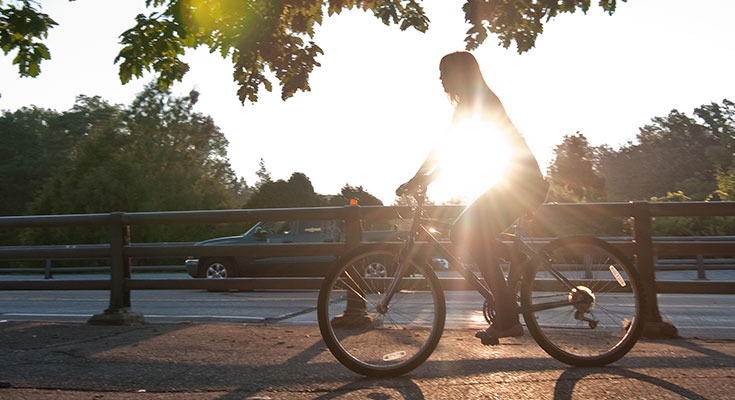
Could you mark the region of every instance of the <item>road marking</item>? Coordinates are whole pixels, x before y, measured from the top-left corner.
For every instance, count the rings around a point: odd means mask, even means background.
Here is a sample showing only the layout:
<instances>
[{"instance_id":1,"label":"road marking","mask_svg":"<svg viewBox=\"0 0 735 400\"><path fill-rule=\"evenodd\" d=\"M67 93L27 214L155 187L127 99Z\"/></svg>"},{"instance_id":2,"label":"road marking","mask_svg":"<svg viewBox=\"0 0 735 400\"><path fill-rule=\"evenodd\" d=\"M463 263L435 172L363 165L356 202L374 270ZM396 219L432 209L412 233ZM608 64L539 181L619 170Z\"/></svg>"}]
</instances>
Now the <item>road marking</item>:
<instances>
[{"instance_id":1,"label":"road marking","mask_svg":"<svg viewBox=\"0 0 735 400\"><path fill-rule=\"evenodd\" d=\"M49 314L27 313L4 313L0 315L9 316L32 317L91 317L93 314Z\"/></svg>"},{"instance_id":2,"label":"road marking","mask_svg":"<svg viewBox=\"0 0 735 400\"><path fill-rule=\"evenodd\" d=\"M144 318L187 318L191 319L195 318L206 319L236 319L256 321L261 321L267 318L263 317L239 316L231 316L223 315L225 316L205 315L167 315L145 314ZM65 314L57 313L59 314L49 313L0 313L0 315L6 316L25 317L81 317L88 318L94 315L92 314Z\"/></svg>"},{"instance_id":3,"label":"road marking","mask_svg":"<svg viewBox=\"0 0 735 400\"><path fill-rule=\"evenodd\" d=\"M267 317L261 317L239 316L225 316L203 315L165 315L145 314L144 317L147 318L190 318L213 319L235 319L257 321L263 321Z\"/></svg>"},{"instance_id":4,"label":"road marking","mask_svg":"<svg viewBox=\"0 0 735 400\"><path fill-rule=\"evenodd\" d=\"M735 329L735 326L709 326L705 325L693 326L682 326L674 324L677 329Z\"/></svg>"}]
</instances>

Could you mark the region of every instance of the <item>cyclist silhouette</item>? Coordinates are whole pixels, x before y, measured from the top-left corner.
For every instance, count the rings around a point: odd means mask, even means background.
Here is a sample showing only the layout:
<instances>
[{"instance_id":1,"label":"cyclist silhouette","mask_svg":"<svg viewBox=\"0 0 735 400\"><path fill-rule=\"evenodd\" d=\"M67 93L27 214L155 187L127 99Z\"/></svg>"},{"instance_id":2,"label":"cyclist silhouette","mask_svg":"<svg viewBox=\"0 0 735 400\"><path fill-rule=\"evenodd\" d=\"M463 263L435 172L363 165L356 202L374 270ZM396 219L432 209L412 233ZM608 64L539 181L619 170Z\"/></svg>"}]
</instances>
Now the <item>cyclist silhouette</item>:
<instances>
[{"instance_id":1,"label":"cyclist silhouette","mask_svg":"<svg viewBox=\"0 0 735 400\"><path fill-rule=\"evenodd\" d=\"M455 221L451 234L451 240L460 248L465 249L478 266L493 295L495 302L495 314L492 325L475 335L485 344L494 343L496 338L524 335L519 321L514 292L508 286L495 254L502 254L498 248L490 248L501 233L520 217L537 209L544 201L549 187L542 175L537 162L521 134L512 123L499 99L486 83L474 56L467 52L455 52L444 56L440 63L440 78L446 92L455 108L452 125L459 126L465 121L481 121L471 125L478 135L492 135L483 143L506 142L508 159L501 179L473 201ZM439 175L448 165L442 165L441 148L434 148L413 178L399 187L396 194L404 193L414 187L428 175ZM466 156L475 153L472 157L453 157L463 161L464 173L479 176L478 171L496 168L490 159L490 150L484 155L480 152L467 152ZM487 145L481 143L465 143L467 147ZM472 185L481 186L486 182L476 181Z\"/></svg>"}]
</instances>

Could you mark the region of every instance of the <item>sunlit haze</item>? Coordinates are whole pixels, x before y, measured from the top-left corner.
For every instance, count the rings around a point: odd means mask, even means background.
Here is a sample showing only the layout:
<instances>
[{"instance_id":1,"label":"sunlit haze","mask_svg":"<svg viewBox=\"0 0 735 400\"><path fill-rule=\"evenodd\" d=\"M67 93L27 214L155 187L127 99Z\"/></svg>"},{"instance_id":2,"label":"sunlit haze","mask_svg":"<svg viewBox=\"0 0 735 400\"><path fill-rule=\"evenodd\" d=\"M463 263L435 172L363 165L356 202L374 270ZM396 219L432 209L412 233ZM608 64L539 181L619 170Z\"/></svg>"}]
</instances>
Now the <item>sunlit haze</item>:
<instances>
[{"instance_id":1,"label":"sunlit haze","mask_svg":"<svg viewBox=\"0 0 735 400\"><path fill-rule=\"evenodd\" d=\"M440 135L446 131L453 111L439 81L438 61L444 54L463 49L466 26L461 8L463 0L429 0L424 3L431 25L427 34L386 26L371 15L357 10L325 19L314 40L325 51L310 79L311 92L298 94L284 103L277 88L273 93L261 92L259 103L242 105L237 98L230 62L202 48L188 53L185 58L192 70L173 89L179 95L196 88L201 94L197 110L212 117L230 141L229 156L235 171L253 185L261 157L274 179L287 179L294 172L305 172L319 194L336 194L344 184L360 185L388 204L393 204L395 187L412 176ZM594 146L605 143L615 147L634 139L638 129L657 116L665 116L674 108L686 113L703 104L735 98L735 24L731 24L735 3L729 0L628 0L611 17L599 10L560 16L547 24L534 49L524 54L497 46L497 38L491 35L474 53L487 81L545 169L551 159L553 149L565 134L583 133ZM32 105L64 111L71 107L77 94L97 95L114 103L128 104L152 76L121 86L113 60L120 49L118 35L134 25L134 16L144 10L145 1L41 0L42 9L59 23L47 40L53 59L43 63L41 77L20 79L11 61L14 53L0 57L0 109L9 110Z\"/></svg>"},{"instance_id":2,"label":"sunlit haze","mask_svg":"<svg viewBox=\"0 0 735 400\"><path fill-rule=\"evenodd\" d=\"M429 187L428 195L431 200L441 203L451 202L467 204L490 188L502 178L509 164L509 158L512 151L502 132L493 132L493 127L485 118L469 118L454 123L435 145L438 162L440 166L438 179Z\"/></svg>"}]
</instances>

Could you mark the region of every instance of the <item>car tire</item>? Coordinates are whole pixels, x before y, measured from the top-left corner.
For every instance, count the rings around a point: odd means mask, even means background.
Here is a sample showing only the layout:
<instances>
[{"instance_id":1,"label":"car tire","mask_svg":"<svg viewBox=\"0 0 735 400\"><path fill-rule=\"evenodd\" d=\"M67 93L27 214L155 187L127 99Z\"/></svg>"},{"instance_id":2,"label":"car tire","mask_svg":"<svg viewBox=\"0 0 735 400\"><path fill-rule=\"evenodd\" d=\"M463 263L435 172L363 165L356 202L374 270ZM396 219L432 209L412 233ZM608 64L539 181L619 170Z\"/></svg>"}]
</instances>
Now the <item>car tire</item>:
<instances>
[{"instance_id":1,"label":"car tire","mask_svg":"<svg viewBox=\"0 0 735 400\"><path fill-rule=\"evenodd\" d=\"M234 277L234 271L232 261L224 258L214 258L212 259L203 260L200 269L200 277L208 279L224 279L230 277ZM213 292L225 291L221 290L208 289L208 291Z\"/></svg>"},{"instance_id":2,"label":"car tire","mask_svg":"<svg viewBox=\"0 0 735 400\"><path fill-rule=\"evenodd\" d=\"M204 260L201 268L200 275L202 278L213 279L222 279L230 277L234 277L234 271L230 260L222 258L216 258L212 259Z\"/></svg>"},{"instance_id":3,"label":"car tire","mask_svg":"<svg viewBox=\"0 0 735 400\"><path fill-rule=\"evenodd\" d=\"M393 259L387 257L396 257L389 253L385 254L377 254L374 259L370 260L364 267L363 274L365 278L372 277L390 277L394 276L395 271L394 270Z\"/></svg>"}]
</instances>

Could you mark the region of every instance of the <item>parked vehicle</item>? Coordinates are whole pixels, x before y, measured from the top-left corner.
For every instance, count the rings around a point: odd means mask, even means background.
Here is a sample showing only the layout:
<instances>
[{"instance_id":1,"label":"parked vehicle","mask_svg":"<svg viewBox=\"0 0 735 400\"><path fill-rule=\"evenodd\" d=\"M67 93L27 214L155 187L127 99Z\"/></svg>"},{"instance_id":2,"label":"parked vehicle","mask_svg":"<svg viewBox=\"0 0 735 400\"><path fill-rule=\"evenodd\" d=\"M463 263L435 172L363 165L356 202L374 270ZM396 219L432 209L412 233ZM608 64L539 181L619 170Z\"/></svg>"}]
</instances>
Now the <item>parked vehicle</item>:
<instances>
[{"instance_id":1,"label":"parked vehicle","mask_svg":"<svg viewBox=\"0 0 735 400\"><path fill-rule=\"evenodd\" d=\"M338 257L337 255L267 257L258 258L245 255L234 257L209 257L203 258L191 257L185 261L187 272L194 278L209 278L281 276L290 277L320 277L325 275ZM334 220L296 220L291 221L259 222L242 235L210 239L194 244L198 246L255 244L342 242L346 239L340 221ZM374 242L399 241L405 239L406 231L391 230L363 231L363 241ZM390 265L382 260L377 259L365 266L365 274L373 276L385 276ZM446 268L446 260L434 260L433 263L440 268Z\"/></svg>"}]
</instances>

